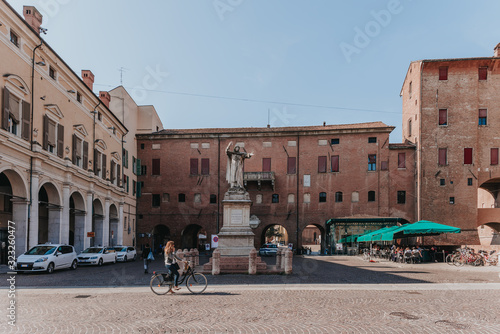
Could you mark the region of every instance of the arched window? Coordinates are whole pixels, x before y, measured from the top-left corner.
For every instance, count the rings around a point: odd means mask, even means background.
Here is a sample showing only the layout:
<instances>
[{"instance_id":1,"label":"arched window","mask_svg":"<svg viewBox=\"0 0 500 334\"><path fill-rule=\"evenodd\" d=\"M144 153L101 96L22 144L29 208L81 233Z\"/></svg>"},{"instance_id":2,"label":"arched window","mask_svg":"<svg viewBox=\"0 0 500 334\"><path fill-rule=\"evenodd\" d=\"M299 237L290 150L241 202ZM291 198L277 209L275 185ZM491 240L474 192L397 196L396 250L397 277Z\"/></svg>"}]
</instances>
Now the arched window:
<instances>
[{"instance_id":1,"label":"arched window","mask_svg":"<svg viewBox=\"0 0 500 334\"><path fill-rule=\"evenodd\" d=\"M335 202L342 202L343 200L343 193L341 192L336 192L335 195Z\"/></svg>"},{"instance_id":2,"label":"arched window","mask_svg":"<svg viewBox=\"0 0 500 334\"><path fill-rule=\"evenodd\" d=\"M326 192L320 192L319 196L319 200L320 204L322 202L326 202L327 195L326 197Z\"/></svg>"}]
</instances>

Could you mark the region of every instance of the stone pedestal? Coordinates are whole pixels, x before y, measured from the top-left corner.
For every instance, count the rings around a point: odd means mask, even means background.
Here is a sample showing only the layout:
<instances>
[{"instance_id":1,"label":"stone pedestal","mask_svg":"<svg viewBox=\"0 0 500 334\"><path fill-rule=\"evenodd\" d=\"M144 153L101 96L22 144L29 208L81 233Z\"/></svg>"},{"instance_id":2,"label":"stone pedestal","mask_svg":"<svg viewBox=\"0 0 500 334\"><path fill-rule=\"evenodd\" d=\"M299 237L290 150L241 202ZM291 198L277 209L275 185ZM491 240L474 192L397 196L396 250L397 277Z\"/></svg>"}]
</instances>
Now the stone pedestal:
<instances>
[{"instance_id":1,"label":"stone pedestal","mask_svg":"<svg viewBox=\"0 0 500 334\"><path fill-rule=\"evenodd\" d=\"M232 188L225 194L223 202L223 226L218 234L219 240L218 250L220 251L221 257L248 257L252 249L254 249L254 234L250 227L250 208L252 203L247 192L242 188Z\"/></svg>"}]
</instances>

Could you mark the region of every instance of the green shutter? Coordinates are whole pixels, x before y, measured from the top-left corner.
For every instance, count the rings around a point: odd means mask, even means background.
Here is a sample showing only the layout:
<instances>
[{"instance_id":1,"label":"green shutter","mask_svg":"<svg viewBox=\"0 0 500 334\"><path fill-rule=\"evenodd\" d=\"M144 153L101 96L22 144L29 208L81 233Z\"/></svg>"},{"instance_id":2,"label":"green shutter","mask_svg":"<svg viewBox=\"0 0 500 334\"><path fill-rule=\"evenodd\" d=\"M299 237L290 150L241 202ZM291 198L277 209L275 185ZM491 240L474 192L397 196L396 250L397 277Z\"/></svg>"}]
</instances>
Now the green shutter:
<instances>
[{"instance_id":1,"label":"green shutter","mask_svg":"<svg viewBox=\"0 0 500 334\"><path fill-rule=\"evenodd\" d=\"M142 160L138 159L136 161L136 175L140 176L141 174L141 161Z\"/></svg>"},{"instance_id":2,"label":"green shutter","mask_svg":"<svg viewBox=\"0 0 500 334\"><path fill-rule=\"evenodd\" d=\"M141 197L141 183L139 182L135 183L137 184L137 197Z\"/></svg>"}]
</instances>

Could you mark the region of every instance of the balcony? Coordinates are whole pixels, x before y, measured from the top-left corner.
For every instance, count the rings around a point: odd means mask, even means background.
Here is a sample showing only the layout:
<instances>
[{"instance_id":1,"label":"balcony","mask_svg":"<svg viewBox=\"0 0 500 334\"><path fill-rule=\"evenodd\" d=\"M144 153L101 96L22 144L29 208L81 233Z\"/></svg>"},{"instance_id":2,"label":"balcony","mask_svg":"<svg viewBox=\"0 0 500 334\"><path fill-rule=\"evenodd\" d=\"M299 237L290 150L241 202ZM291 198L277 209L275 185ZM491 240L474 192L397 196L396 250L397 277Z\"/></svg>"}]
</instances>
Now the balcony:
<instances>
[{"instance_id":1,"label":"balcony","mask_svg":"<svg viewBox=\"0 0 500 334\"><path fill-rule=\"evenodd\" d=\"M259 192L261 188L263 182L272 184L271 185L274 192L275 188L275 173L273 172L244 172L244 176L243 176L245 188L247 186L248 182L256 182Z\"/></svg>"}]
</instances>

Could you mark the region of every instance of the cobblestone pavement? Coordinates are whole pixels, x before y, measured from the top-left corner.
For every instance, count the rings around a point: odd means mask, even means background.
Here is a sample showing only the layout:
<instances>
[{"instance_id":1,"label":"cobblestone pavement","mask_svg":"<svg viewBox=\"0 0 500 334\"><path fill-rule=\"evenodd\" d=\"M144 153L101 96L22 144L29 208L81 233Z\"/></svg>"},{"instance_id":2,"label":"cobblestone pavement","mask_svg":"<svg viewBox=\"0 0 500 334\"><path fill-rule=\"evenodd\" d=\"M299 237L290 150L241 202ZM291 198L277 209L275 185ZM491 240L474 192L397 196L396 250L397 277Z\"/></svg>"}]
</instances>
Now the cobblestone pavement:
<instances>
[{"instance_id":1,"label":"cobblestone pavement","mask_svg":"<svg viewBox=\"0 0 500 334\"><path fill-rule=\"evenodd\" d=\"M152 293L148 286L150 276L140 272L140 262L104 266L100 268L80 268L75 271L64 270L52 274L16 275L15 310L16 321L15 326L8 325L9 290L6 286L8 275L0 275L3 287L0 291L0 333L265 333L500 333L500 267L453 267L440 263L404 265L387 262L369 263L354 257L336 257L294 257L294 274L289 276L273 275L231 275L209 276L209 287L203 295L192 295L184 288L174 295L158 296ZM161 269L161 263L157 260L152 269Z\"/></svg>"}]
</instances>

